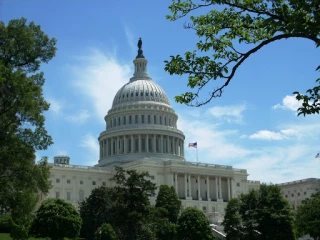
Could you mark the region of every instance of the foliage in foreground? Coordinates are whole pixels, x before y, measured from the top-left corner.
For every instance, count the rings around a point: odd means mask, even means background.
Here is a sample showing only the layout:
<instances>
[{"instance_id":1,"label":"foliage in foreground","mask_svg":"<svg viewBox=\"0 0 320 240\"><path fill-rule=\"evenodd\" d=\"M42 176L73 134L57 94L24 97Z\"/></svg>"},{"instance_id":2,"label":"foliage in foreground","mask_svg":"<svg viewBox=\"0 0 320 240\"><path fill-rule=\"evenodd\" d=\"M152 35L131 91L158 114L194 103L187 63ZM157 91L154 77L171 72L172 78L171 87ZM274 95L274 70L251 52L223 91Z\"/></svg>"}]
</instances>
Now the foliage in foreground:
<instances>
[{"instance_id":1,"label":"foliage in foreground","mask_svg":"<svg viewBox=\"0 0 320 240\"><path fill-rule=\"evenodd\" d=\"M178 220L177 235L177 239L190 240L198 239L205 240L210 240L215 239L213 232L209 224L209 222L205 215L204 216L203 212L197 209L193 208L186 208L179 218Z\"/></svg>"},{"instance_id":2,"label":"foliage in foreground","mask_svg":"<svg viewBox=\"0 0 320 240\"><path fill-rule=\"evenodd\" d=\"M43 201L39 209L37 210L36 215L31 227L30 231L33 236L46 238L47 236L53 240L62 240L66 237L71 238L77 238L79 235L82 222L81 218L79 213L73 205L61 199L50 199Z\"/></svg>"},{"instance_id":3,"label":"foliage in foreground","mask_svg":"<svg viewBox=\"0 0 320 240\"><path fill-rule=\"evenodd\" d=\"M156 203L155 207L157 208L161 207L161 208L165 209L166 213L164 213L164 217L168 218L169 221L176 224L181 207L181 202L179 199L173 186L169 187L168 185L161 185L159 189L159 192L157 196Z\"/></svg>"},{"instance_id":4,"label":"foliage in foreground","mask_svg":"<svg viewBox=\"0 0 320 240\"><path fill-rule=\"evenodd\" d=\"M107 223L104 223L99 227L95 233L95 240L116 240L116 234L111 225Z\"/></svg>"},{"instance_id":5,"label":"foliage in foreground","mask_svg":"<svg viewBox=\"0 0 320 240\"><path fill-rule=\"evenodd\" d=\"M316 47L320 47L320 14L318 1L304 0L215 0L173 0L169 8L172 14L166 17L171 21L186 17L189 13L191 23L183 25L187 29L194 30L199 38L194 51L187 51L184 57L179 55L171 57L170 61L166 61L165 70L171 74L184 75L188 76L188 85L192 90L175 97L177 102L193 106L200 106L208 103L214 98L221 97L224 90L230 83L243 63L253 54L270 44L279 40L294 38L299 38L312 41ZM298 109L298 114L319 114L320 108L320 79L318 79L314 88L309 89L305 95L295 92L297 99L302 101L302 107ZM202 101L201 93L209 87L209 93ZM215 87L213 80L222 80L221 86Z\"/></svg>"},{"instance_id":6,"label":"foliage in foreground","mask_svg":"<svg viewBox=\"0 0 320 240\"><path fill-rule=\"evenodd\" d=\"M27 228L30 221L30 215L34 208L38 200L38 194L46 194L50 187L49 177L50 173L47 164L47 159L42 159L37 165L35 161L35 150L43 150L53 143L45 128L45 119L43 112L49 109L49 105L43 97L43 92L42 88L45 81L43 73L38 71L41 63L47 63L54 57L56 49L56 40L47 36L40 27L33 22L28 23L25 18L10 20L6 26L4 22L0 22L0 135L0 207L1 211L10 212L14 226L15 232Z\"/></svg>"},{"instance_id":7,"label":"foliage in foreground","mask_svg":"<svg viewBox=\"0 0 320 240\"><path fill-rule=\"evenodd\" d=\"M89 197L79 204L79 208L80 214L82 221L81 236L89 240L94 238L94 234L99 227L108 222L112 222L112 201L114 193L114 189L102 186L97 188L93 189Z\"/></svg>"},{"instance_id":8,"label":"foliage in foreground","mask_svg":"<svg viewBox=\"0 0 320 240\"><path fill-rule=\"evenodd\" d=\"M317 240L319 240L320 238L320 191L317 192L317 193L311 196L311 198L302 201L302 204L297 208L296 217L296 223L298 234L301 236L308 234L313 238Z\"/></svg>"},{"instance_id":9,"label":"foliage in foreground","mask_svg":"<svg viewBox=\"0 0 320 240\"><path fill-rule=\"evenodd\" d=\"M233 199L229 201L226 210L224 221L223 220L224 229L227 235L227 239L233 240L252 239L262 240L266 239L283 240L283 239L290 240L295 240L294 221L294 216L291 208L287 200L282 196L280 186L262 184L259 190L250 190L248 194L243 194L237 199Z\"/></svg>"}]
</instances>

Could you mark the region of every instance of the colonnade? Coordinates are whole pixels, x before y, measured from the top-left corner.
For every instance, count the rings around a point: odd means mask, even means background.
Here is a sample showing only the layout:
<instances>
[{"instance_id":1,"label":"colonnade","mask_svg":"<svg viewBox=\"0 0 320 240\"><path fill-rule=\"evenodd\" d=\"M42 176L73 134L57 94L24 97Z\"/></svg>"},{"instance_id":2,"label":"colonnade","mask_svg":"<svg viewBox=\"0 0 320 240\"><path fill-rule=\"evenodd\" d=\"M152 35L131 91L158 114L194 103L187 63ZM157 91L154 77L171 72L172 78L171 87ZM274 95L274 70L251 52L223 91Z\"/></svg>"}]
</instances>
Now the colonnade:
<instances>
[{"instance_id":1,"label":"colonnade","mask_svg":"<svg viewBox=\"0 0 320 240\"><path fill-rule=\"evenodd\" d=\"M174 187L179 198L186 199L194 200L219 201L228 201L232 198L233 184L231 177L221 176L201 175L174 173L173 178ZM222 185L222 178L224 183Z\"/></svg>"},{"instance_id":2,"label":"colonnade","mask_svg":"<svg viewBox=\"0 0 320 240\"><path fill-rule=\"evenodd\" d=\"M126 135L122 136L110 137L100 141L100 158L102 158L121 154L138 153L162 153L175 155L179 156L184 157L184 141L179 138L166 135L150 134L134 134L132 135Z\"/></svg>"}]
</instances>

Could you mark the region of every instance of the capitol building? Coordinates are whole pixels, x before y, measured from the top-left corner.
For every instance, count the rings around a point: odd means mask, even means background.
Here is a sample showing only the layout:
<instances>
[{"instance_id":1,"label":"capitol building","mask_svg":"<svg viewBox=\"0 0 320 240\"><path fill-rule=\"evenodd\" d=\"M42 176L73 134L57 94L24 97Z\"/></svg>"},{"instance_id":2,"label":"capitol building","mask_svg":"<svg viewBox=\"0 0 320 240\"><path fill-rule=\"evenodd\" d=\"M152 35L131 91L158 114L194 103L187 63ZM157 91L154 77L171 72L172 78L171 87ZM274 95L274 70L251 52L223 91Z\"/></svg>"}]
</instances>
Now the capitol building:
<instances>
[{"instance_id":1,"label":"capitol building","mask_svg":"<svg viewBox=\"0 0 320 240\"><path fill-rule=\"evenodd\" d=\"M164 90L151 79L147 72L147 60L143 55L141 38L138 44L138 54L134 62L134 74L123 87L119 89L113 100L112 107L105 117L106 126L99 135L100 156L96 166L84 166L72 165L69 156L56 156L51 166L51 181L53 186L45 198L62 198L76 206L91 194L92 189L102 186L110 186L114 184L110 180L115 172L114 167L120 166L127 170L136 170L140 172L148 172L152 180L158 187L163 184L173 186L182 203L182 210L188 207L194 207L204 212L211 222L219 222L223 217L226 205L230 199L238 196L242 193L246 193L251 189L258 189L261 182L248 180L248 174L246 169L237 169L230 166L216 164L189 162L185 159L184 151L187 146L185 142L185 135L177 126L178 115L174 111ZM154 206L157 195L157 189L150 197L150 202Z\"/></svg>"}]
</instances>

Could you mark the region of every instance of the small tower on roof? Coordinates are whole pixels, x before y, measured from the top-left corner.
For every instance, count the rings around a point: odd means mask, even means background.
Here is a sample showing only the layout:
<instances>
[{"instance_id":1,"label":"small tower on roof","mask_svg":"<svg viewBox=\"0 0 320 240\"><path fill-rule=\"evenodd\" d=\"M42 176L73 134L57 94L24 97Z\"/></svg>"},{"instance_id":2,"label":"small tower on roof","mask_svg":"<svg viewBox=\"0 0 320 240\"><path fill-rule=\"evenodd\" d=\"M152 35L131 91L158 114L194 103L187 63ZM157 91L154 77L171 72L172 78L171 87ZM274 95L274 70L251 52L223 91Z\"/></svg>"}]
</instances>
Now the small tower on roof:
<instances>
[{"instance_id":1,"label":"small tower on roof","mask_svg":"<svg viewBox=\"0 0 320 240\"><path fill-rule=\"evenodd\" d=\"M142 40L140 37L137 45L138 47L138 54L133 62L135 67L134 77L130 79L130 81L134 81L140 79L150 79L147 72L147 65L148 61L145 58L143 54L142 45Z\"/></svg>"}]
</instances>

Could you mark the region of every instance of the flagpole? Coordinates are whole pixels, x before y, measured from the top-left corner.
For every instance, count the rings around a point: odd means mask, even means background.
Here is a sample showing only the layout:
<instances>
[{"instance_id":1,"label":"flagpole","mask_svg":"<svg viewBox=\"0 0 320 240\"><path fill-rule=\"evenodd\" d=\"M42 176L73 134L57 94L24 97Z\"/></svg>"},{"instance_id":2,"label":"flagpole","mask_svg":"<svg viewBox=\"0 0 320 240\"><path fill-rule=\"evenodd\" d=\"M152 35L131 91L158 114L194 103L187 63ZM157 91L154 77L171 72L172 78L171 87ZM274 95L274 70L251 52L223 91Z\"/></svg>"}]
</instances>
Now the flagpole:
<instances>
[{"instance_id":1,"label":"flagpole","mask_svg":"<svg viewBox=\"0 0 320 240\"><path fill-rule=\"evenodd\" d=\"M197 144L196 147L197 161L197 165L198 163L198 146L197 148L198 144ZM196 141L196 143L199 143L197 141Z\"/></svg>"}]
</instances>

